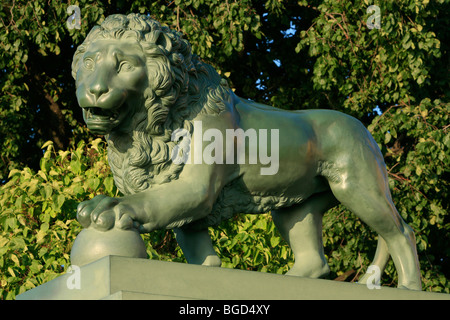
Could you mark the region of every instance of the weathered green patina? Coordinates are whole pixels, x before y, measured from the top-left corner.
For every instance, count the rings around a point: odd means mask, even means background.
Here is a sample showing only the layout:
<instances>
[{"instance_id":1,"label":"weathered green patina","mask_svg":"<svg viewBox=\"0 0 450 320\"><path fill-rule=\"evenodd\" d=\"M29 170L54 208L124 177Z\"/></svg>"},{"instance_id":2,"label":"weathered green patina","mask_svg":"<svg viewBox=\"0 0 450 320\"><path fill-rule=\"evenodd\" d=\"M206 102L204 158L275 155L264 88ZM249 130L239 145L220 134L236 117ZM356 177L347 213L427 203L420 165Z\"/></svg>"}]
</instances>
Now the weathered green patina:
<instances>
[{"instance_id":1,"label":"weathered green patina","mask_svg":"<svg viewBox=\"0 0 450 320\"><path fill-rule=\"evenodd\" d=\"M177 33L144 15L110 15L100 26L94 27L75 54L72 68L77 87L77 97L88 127L95 133L105 135L108 142L108 158L117 187L126 196L119 198L98 196L79 205L77 216L83 226L108 233L112 229L136 229L142 233L161 228L174 228L177 240L189 263L217 266L221 263L214 250L207 228L238 213L263 213L271 211L276 225L293 250L296 262L288 274L306 277L322 277L329 272L322 245L322 214L341 202L379 234L378 247L373 264L383 270L391 254L399 276L399 287L421 290L421 281L413 231L399 215L391 199L385 165L379 148L365 127L357 120L345 114L328 110L285 111L237 97L215 70L192 55L189 43ZM80 261L83 250L78 250L72 261ZM359 281L364 283L371 275L367 274Z\"/></svg>"}]
</instances>

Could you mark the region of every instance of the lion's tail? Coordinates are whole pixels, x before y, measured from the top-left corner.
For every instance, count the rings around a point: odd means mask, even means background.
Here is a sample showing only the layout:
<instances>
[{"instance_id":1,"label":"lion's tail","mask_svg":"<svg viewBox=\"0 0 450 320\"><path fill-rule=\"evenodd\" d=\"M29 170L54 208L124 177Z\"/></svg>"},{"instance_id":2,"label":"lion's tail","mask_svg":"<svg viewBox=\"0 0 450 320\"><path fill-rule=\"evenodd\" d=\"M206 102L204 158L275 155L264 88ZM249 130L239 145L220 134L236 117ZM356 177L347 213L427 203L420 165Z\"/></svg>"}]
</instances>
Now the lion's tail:
<instances>
[{"instance_id":1,"label":"lion's tail","mask_svg":"<svg viewBox=\"0 0 450 320\"><path fill-rule=\"evenodd\" d=\"M378 242L376 251L374 259L372 263L368 268L367 272L358 280L358 283L367 284L369 283L373 285L374 281L378 284L386 265L389 260L390 256L387 245L384 239L378 234Z\"/></svg>"}]
</instances>

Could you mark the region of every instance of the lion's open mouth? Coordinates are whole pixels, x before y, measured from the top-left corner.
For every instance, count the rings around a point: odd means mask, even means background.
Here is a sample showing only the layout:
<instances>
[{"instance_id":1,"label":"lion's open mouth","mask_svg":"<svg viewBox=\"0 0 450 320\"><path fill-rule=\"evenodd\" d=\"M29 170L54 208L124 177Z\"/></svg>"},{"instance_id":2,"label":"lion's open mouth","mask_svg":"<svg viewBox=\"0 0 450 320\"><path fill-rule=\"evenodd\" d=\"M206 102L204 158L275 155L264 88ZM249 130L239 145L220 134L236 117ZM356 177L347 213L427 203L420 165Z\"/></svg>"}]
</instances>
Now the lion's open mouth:
<instances>
[{"instance_id":1,"label":"lion's open mouth","mask_svg":"<svg viewBox=\"0 0 450 320\"><path fill-rule=\"evenodd\" d=\"M113 128L117 126L120 122L119 118L120 114L119 110L110 110L97 107L83 107L83 113L84 119L87 125L90 130L97 134L108 134Z\"/></svg>"},{"instance_id":2,"label":"lion's open mouth","mask_svg":"<svg viewBox=\"0 0 450 320\"><path fill-rule=\"evenodd\" d=\"M116 110L112 111L96 107L87 107L89 108L84 108L86 114L86 118L87 120L92 119L103 121L114 121L118 119L119 115L119 114L118 110Z\"/></svg>"}]
</instances>

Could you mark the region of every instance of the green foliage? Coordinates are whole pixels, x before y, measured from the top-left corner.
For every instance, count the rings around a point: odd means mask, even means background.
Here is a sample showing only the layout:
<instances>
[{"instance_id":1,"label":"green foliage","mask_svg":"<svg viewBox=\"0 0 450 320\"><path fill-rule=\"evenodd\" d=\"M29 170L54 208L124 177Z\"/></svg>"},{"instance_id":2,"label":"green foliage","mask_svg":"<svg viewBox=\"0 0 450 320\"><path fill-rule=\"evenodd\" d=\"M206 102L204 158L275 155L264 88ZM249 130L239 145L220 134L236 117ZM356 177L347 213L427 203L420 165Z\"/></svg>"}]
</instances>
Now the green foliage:
<instances>
[{"instance_id":1,"label":"green foliage","mask_svg":"<svg viewBox=\"0 0 450 320\"><path fill-rule=\"evenodd\" d=\"M312 79L314 89L323 92L333 107L342 106L343 110L360 118L371 112L375 105L380 105L381 110L401 100L420 101L432 92L442 94L441 88L432 82L431 72L438 62L442 54L441 48L443 39L439 40L436 33L448 23L448 17L443 18L439 26L435 18L439 13L444 15L445 6L428 2L404 1L383 1L379 3L381 15L381 28L370 30L365 23L371 14L366 12L366 8L370 5L372 1L340 1L326 0L314 9L319 15L308 29L300 32L301 39L296 48L297 53L307 49L311 57L316 57ZM432 80L440 82L446 78L448 84L448 74Z\"/></svg>"},{"instance_id":2,"label":"green foliage","mask_svg":"<svg viewBox=\"0 0 450 320\"><path fill-rule=\"evenodd\" d=\"M9 175L10 181L0 188L0 205L2 209L0 216L0 298L8 299L54 278L68 268L71 245L77 234L81 231L81 227L77 221L75 216L78 203L98 193L113 195L117 193L107 166L104 148L99 148L100 139L94 141L92 145L87 148L82 142L72 151L63 151L55 152L52 141L45 144L46 150L40 162L40 170L35 174L29 167L22 170L12 170Z\"/></svg>"},{"instance_id":3,"label":"green foliage","mask_svg":"<svg viewBox=\"0 0 450 320\"><path fill-rule=\"evenodd\" d=\"M111 13L142 12L185 34L195 52L225 75L238 95L286 109L329 108L352 114L368 126L383 152L389 173L391 191L399 212L416 233L424 289L450 293L449 151L450 146L448 84L450 6L449 1L382 1L377 3L367 0L341 1L330 0L297 1L213 0L104 2L81 0L75 3L81 8L81 30L66 28L68 5L55 0L2 1L0 6L0 185L0 262L0 298L11 299L19 293L50 280L68 267L70 248L80 227L74 216L77 204L98 194L118 195L107 162L104 142L93 139L84 125L75 97L70 67L74 51L92 27ZM210 231L225 267L283 273L292 265L294 257L276 230L269 215L240 216ZM325 214L323 235L325 251L331 270L330 278L347 277L347 281L354 281L365 271L375 251L376 235L344 208L338 207ZM144 236L150 258L178 261L185 261L171 231L158 231ZM380 6L381 29L369 29L367 7L372 4ZM391 261L382 280L388 286L396 281L395 269ZM383 114L378 116L373 110L377 105Z\"/></svg>"},{"instance_id":4,"label":"green foliage","mask_svg":"<svg viewBox=\"0 0 450 320\"><path fill-rule=\"evenodd\" d=\"M276 229L269 213L264 215L240 215L227 222L223 222L218 228L210 228L210 233L216 246L217 252L222 261L222 267L234 268L282 274L286 273L293 264L293 259L291 250Z\"/></svg>"},{"instance_id":5,"label":"green foliage","mask_svg":"<svg viewBox=\"0 0 450 320\"><path fill-rule=\"evenodd\" d=\"M37 170L41 156L40 148L46 140L52 140L59 151L68 148L71 132L79 139L87 138L87 131L79 125L82 120L77 109L76 99L73 99L74 84L71 75L70 64L75 48L85 37L89 28L88 24L96 21L102 16L103 8L84 0L79 2L83 17L81 30L69 30L65 24L68 17L66 10L68 5L56 0L48 1L17 1L3 1L0 5L0 122L7 125L0 126L0 181L7 178L9 170L22 168L27 165Z\"/></svg>"}]
</instances>

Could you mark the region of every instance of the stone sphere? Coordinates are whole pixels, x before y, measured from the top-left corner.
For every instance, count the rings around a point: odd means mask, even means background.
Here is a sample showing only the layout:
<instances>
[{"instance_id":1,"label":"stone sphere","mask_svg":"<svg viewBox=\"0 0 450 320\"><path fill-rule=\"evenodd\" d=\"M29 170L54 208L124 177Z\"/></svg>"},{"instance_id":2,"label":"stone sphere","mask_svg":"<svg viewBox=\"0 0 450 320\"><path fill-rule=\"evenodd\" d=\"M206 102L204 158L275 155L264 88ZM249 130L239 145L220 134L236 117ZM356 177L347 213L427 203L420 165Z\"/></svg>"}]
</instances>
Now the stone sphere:
<instances>
[{"instance_id":1,"label":"stone sphere","mask_svg":"<svg viewBox=\"0 0 450 320\"><path fill-rule=\"evenodd\" d=\"M91 227L82 230L75 240L71 252L71 264L73 265L82 266L106 256L113 255L137 258L147 258L146 247L144 242L139 233L136 229L131 229L125 230L116 228L106 231L100 231Z\"/></svg>"}]
</instances>

